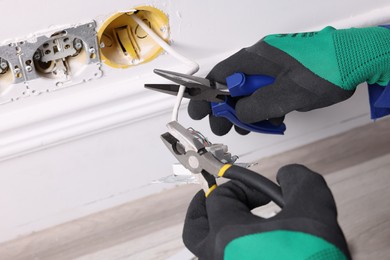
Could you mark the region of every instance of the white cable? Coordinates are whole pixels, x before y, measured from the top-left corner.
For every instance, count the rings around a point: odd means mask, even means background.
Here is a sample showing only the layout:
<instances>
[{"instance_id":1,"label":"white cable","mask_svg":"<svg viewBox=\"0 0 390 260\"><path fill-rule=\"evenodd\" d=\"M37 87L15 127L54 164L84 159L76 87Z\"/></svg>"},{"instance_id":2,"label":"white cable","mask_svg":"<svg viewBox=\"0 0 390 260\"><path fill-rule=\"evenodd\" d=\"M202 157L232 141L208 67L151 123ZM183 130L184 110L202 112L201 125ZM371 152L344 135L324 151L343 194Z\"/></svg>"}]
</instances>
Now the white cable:
<instances>
[{"instance_id":1,"label":"white cable","mask_svg":"<svg viewBox=\"0 0 390 260\"><path fill-rule=\"evenodd\" d=\"M159 45L168 53L178 60L184 63L191 68L186 74L192 75L199 70L199 65L195 62L178 53L167 43L139 18L133 13L130 17ZM180 106L185 90L185 86L180 86L176 99L172 114L171 121L178 121L178 115Z\"/></svg>"}]
</instances>

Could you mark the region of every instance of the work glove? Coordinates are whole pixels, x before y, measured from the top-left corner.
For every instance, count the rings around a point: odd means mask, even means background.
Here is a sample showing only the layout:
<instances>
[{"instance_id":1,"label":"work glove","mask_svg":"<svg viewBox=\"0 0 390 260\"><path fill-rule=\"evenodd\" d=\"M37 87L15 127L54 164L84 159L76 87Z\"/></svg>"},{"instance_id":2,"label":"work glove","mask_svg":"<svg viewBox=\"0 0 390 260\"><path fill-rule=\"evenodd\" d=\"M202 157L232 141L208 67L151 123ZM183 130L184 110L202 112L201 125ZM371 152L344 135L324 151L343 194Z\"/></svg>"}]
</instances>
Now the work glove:
<instances>
[{"instance_id":1,"label":"work glove","mask_svg":"<svg viewBox=\"0 0 390 260\"><path fill-rule=\"evenodd\" d=\"M251 214L252 209L266 204L270 201L263 193L251 189L238 182L231 181L218 187L206 198L203 191L199 191L190 203L184 224L183 237L184 244L190 251L201 259L227 259L231 260L262 259L301 259L320 260L351 259L344 235L338 224L336 206L331 192L322 176L301 165L289 165L280 169L277 175L277 180L281 187L285 205L281 212L268 220Z\"/></svg>"},{"instance_id":2,"label":"work glove","mask_svg":"<svg viewBox=\"0 0 390 260\"><path fill-rule=\"evenodd\" d=\"M281 124L286 114L292 111L307 111L328 106L346 100L352 96L358 84L365 82L372 84L376 83L385 87L390 81L390 30L383 27L357 28L338 30L331 27L325 27L322 31L288 34L277 34L267 36L252 46L241 50L215 66L206 77L211 80L226 84L226 77L236 72L240 72L250 75L269 75L276 79L273 84L260 88L251 95L238 100L235 108L238 119L245 123L253 123L268 119L275 125ZM208 115L211 129L217 135L223 135L229 132L232 127L232 123L223 117L216 117L211 114L211 108L208 102L191 100L187 110L191 118L199 120ZM235 127L240 134L246 134L249 132Z\"/></svg>"}]
</instances>

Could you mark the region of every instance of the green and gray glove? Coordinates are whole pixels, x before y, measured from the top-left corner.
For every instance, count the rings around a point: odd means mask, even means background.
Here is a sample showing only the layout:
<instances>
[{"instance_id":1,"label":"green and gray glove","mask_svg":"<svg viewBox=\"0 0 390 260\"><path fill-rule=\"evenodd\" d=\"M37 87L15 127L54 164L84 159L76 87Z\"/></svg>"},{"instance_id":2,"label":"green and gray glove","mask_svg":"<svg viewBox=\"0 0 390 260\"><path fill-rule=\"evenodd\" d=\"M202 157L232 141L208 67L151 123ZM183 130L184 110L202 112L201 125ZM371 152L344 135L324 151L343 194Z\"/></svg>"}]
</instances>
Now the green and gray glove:
<instances>
[{"instance_id":1,"label":"green and gray glove","mask_svg":"<svg viewBox=\"0 0 390 260\"><path fill-rule=\"evenodd\" d=\"M207 78L222 83L226 83L226 77L236 72L242 72L249 75L254 74L268 75L277 78L273 84L259 89L250 96L239 99L235 109L239 120L245 123L253 123L268 119L278 125L282 122L286 114L292 111L307 111L328 106L345 100L352 96L358 84L365 82L385 86L390 82L390 30L383 27L357 28L338 30L331 27L327 27L321 31L289 34L277 34L267 36L251 47L245 48L218 64L212 69ZM215 135L224 135L230 131L233 123L222 117L214 117L211 113L210 103L201 101L191 101L188 108L190 117L197 120L209 115L210 126ZM249 132L236 128L239 133L244 134Z\"/></svg>"},{"instance_id":2,"label":"green and gray glove","mask_svg":"<svg viewBox=\"0 0 390 260\"><path fill-rule=\"evenodd\" d=\"M183 242L189 250L201 259L210 259L214 260L225 259L235 260L260 259L284 259L331 260L350 259L348 247L343 233L338 224L336 206L331 192L322 176L301 165L290 165L282 168L278 171L277 179L281 187L285 205L281 212L269 219L264 219L252 214L250 210L266 204L270 201L263 193L251 189L238 182L231 181L218 187L206 198L203 191L198 192L190 203L186 216L183 233Z\"/></svg>"}]
</instances>

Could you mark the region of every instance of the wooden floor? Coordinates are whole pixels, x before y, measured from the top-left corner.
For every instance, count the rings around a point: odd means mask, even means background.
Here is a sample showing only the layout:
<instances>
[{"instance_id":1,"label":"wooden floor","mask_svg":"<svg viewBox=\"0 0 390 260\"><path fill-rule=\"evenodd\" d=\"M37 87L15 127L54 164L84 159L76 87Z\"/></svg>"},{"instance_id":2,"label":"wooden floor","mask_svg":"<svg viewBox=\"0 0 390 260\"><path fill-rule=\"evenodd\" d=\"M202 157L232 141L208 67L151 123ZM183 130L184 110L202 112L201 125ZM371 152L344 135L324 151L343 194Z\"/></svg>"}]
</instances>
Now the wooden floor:
<instances>
[{"instance_id":1,"label":"wooden floor","mask_svg":"<svg viewBox=\"0 0 390 260\"><path fill-rule=\"evenodd\" d=\"M278 168L288 163L302 163L315 170L323 173L335 196L339 212L339 221L347 238L354 259L389 259L390 252L390 118L352 130L352 131L314 143L259 161L254 169L273 179ZM27 260L36 259L49 260L73 259L84 260L155 259L166 259L184 249L181 239L181 230L186 208L192 196L200 188L195 185L186 185L92 215L12 241L0 244L0 259L9 260Z\"/></svg>"}]
</instances>

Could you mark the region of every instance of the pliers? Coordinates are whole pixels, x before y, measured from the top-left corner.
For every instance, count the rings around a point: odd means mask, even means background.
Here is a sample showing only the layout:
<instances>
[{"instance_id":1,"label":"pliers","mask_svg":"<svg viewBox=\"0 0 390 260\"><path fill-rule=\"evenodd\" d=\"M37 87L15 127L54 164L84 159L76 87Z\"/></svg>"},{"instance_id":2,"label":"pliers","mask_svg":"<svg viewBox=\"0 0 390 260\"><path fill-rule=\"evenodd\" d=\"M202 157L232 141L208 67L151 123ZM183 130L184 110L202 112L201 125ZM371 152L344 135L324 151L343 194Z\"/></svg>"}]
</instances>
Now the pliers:
<instances>
[{"instance_id":1,"label":"pliers","mask_svg":"<svg viewBox=\"0 0 390 260\"><path fill-rule=\"evenodd\" d=\"M186 129L175 120L167 124L168 132L161 135L161 139L167 147L182 165L194 174L201 174L204 180L204 184L203 188L207 196L217 187L216 178L221 177L239 181L248 186L264 193L279 206L283 208L284 202L282 196L280 187L279 186L263 176L246 168L238 166L233 164L235 159L227 150L227 146L222 144L212 144L198 132L192 129Z\"/></svg>"},{"instance_id":2,"label":"pliers","mask_svg":"<svg viewBox=\"0 0 390 260\"><path fill-rule=\"evenodd\" d=\"M155 69L154 72L159 75L176 83L177 84L145 84L146 88L173 95L177 95L180 85L186 86L186 89L183 97L195 100L202 100L211 102L211 106L213 115L219 117L225 117L235 125L246 130L255 132L271 134L283 134L287 127L283 124L277 126L271 123L267 120L250 124L244 123L239 120L236 115L235 106L238 97L246 96L250 95L259 88L272 84L275 80L273 77L265 75L248 75L238 72L231 75L226 78L226 85L218 82L203 78L179 73L170 71Z\"/></svg>"}]
</instances>

